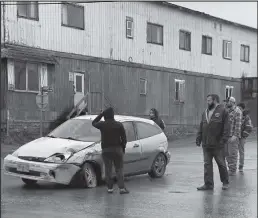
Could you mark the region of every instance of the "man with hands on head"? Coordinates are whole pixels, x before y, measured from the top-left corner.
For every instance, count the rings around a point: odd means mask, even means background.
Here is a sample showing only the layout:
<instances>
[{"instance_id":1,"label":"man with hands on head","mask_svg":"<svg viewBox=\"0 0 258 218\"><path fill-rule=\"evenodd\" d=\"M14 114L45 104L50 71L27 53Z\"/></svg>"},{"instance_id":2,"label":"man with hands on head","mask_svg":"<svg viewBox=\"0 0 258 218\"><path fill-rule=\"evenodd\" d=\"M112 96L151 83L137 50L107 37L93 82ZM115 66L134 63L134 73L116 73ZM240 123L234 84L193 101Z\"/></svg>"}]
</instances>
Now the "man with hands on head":
<instances>
[{"instance_id":1,"label":"man with hands on head","mask_svg":"<svg viewBox=\"0 0 258 218\"><path fill-rule=\"evenodd\" d=\"M106 109L106 110L102 112L93 120L92 125L101 131L101 138L102 156L104 163L105 167L105 171L106 181L108 189L108 193L113 193L112 167L114 163L114 165L116 172L118 184L120 190L120 194L128 194L129 192L125 187L124 183L123 166L123 159L127 142L125 130L123 125L119 122L114 119L114 111L111 107ZM101 121L102 117L104 117L104 121Z\"/></svg>"}]
</instances>

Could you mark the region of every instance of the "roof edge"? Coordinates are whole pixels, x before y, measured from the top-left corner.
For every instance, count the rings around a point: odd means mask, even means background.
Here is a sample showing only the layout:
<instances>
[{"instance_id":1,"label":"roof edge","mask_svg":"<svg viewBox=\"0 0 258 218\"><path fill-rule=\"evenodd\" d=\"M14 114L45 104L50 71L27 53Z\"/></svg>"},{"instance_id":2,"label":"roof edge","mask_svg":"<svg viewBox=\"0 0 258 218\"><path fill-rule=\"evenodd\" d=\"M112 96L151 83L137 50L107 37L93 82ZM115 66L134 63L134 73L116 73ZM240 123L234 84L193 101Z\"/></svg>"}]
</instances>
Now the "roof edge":
<instances>
[{"instance_id":1,"label":"roof edge","mask_svg":"<svg viewBox=\"0 0 258 218\"><path fill-rule=\"evenodd\" d=\"M181 6L165 1L162 1L158 2L154 2L160 4L161 4L165 6L181 10L182 11L189 13L194 14L205 17L211 20L217 20L236 27L239 27L250 30L251 31L257 32L257 28L256 28L242 24L235 22L227 20L222 18L207 14L203 12L198 11Z\"/></svg>"}]
</instances>

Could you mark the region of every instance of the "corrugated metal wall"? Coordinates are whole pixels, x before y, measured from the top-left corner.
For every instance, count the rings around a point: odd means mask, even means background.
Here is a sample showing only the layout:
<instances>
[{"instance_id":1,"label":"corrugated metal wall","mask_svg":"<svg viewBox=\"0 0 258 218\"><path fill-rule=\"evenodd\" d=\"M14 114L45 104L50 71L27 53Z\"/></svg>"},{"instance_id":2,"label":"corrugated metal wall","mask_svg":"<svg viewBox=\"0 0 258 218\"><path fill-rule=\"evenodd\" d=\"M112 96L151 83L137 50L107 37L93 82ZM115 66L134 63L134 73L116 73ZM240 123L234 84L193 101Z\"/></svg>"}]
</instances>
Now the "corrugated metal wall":
<instances>
[{"instance_id":1,"label":"corrugated metal wall","mask_svg":"<svg viewBox=\"0 0 258 218\"><path fill-rule=\"evenodd\" d=\"M117 60L127 61L130 59L136 63L179 69L196 72L240 78L243 73L249 76L256 76L257 72L257 32L230 25L185 12L148 2L101 2L99 3L83 4L85 9L85 30L82 30L61 26L61 4L52 5L39 5L39 21L17 18L17 10L16 6L7 6L6 15L6 38L8 42L21 44L44 49L69 53L86 55ZM164 46L146 43L147 21L163 25L164 35ZM179 50L179 29L187 30L191 32L191 52ZM213 49L212 56L201 54L202 35L210 35L213 39ZM232 41L232 60L223 59L222 54L222 44L223 40L228 40ZM126 39L125 28L126 16L132 17L134 21L134 39ZM240 62L240 45L245 44L250 45L250 63ZM218 27L222 23L222 30Z\"/></svg>"},{"instance_id":2,"label":"corrugated metal wall","mask_svg":"<svg viewBox=\"0 0 258 218\"><path fill-rule=\"evenodd\" d=\"M219 94L222 101L225 97L225 89L226 85L234 85L234 90L233 94L239 102L241 95L240 91L241 85L239 81L223 77L216 77L173 69L163 68L118 61L75 55L40 50L40 52L56 57L57 64L48 64L48 85L53 88L53 92L49 94L49 104L44 115L44 121L55 120L63 111L72 110L74 103L74 92L73 81L69 81L69 73L79 72L84 74L85 81L85 93L89 91L91 93L90 110L93 113L99 113L103 104L114 106L120 114L134 115L139 116L147 116L150 108L155 107L160 111L160 115L165 118L167 123L176 124L194 125L198 124L200 116L206 105L206 95L210 93L215 93ZM11 119L18 120L39 120L39 110L36 104L36 97L37 93L10 91L8 93L8 107L10 111ZM175 79L185 80L185 102L181 104L175 101ZM140 95L140 79L147 79L147 96ZM35 53L37 49L28 48ZM104 91L104 102L102 97Z\"/></svg>"}]
</instances>

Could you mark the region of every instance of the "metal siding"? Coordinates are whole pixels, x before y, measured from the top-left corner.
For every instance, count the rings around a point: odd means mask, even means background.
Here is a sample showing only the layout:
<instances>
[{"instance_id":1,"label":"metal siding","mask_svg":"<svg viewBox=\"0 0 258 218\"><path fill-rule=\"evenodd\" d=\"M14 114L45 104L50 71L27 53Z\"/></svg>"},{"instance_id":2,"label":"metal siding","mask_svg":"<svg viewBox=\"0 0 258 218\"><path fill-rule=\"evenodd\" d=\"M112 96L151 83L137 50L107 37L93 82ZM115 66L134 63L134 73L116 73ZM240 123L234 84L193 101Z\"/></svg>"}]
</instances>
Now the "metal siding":
<instances>
[{"instance_id":1,"label":"metal siding","mask_svg":"<svg viewBox=\"0 0 258 218\"><path fill-rule=\"evenodd\" d=\"M1 76L0 74L1 80L1 89L0 106L0 114L1 118L0 129L0 132L2 128L6 128L7 120L7 65L6 58L4 61L2 58L1 63Z\"/></svg>"},{"instance_id":2,"label":"metal siding","mask_svg":"<svg viewBox=\"0 0 258 218\"><path fill-rule=\"evenodd\" d=\"M193 76L185 74L171 73L161 70L127 66L125 63L124 66L114 64L64 58L59 57L59 62L56 66L48 65L49 77L49 85L54 87L54 92L50 94L50 101L48 109L45 113L45 120L52 120L68 108L72 109L73 105L73 82L69 82L69 72L85 72L85 90L89 90L90 85L91 97L91 105L92 113L98 113L102 108L102 76L104 86L105 104L114 106L120 114L124 114L140 116L147 116L149 112L150 108L154 107L158 109L162 117L166 119L166 124L173 124L198 125L201 114L206 107L206 95L209 93L215 93L220 95L222 101L225 94L224 90L226 85L234 85L234 95L238 99L240 95L240 83L199 76ZM39 112L35 100L36 94L32 93L24 93L8 91L8 105L11 111L11 116L17 120L39 120ZM186 81L185 101L183 104L179 104L174 101L175 95L175 79L182 79ZM148 82L147 96L140 96L139 78L146 78Z\"/></svg>"},{"instance_id":3,"label":"metal siding","mask_svg":"<svg viewBox=\"0 0 258 218\"><path fill-rule=\"evenodd\" d=\"M7 22L7 41L13 43L23 44L34 47L70 53L127 61L131 58L133 62L156 66L180 69L190 71L240 78L244 72L248 76L256 76L257 72L257 33L223 23L223 28L221 32L218 28L214 30L214 21L177 10L148 2L102 2L100 3L84 3L85 11L85 30L80 30L61 26L61 4L39 5L39 22L25 19L17 18L16 6L8 5L6 10ZM155 45L146 43L146 25L147 21L163 25L164 37L164 46ZM187 30L191 32L191 52L179 50L179 29ZM210 35L213 39L213 56L201 54L201 39L203 34ZM232 61L226 60L222 58L222 43L223 39L232 40L233 46L232 56ZM125 24L126 16L132 17L134 21L134 40L125 37ZM246 44L250 45L250 63L245 63L240 61L240 44Z\"/></svg>"}]
</instances>

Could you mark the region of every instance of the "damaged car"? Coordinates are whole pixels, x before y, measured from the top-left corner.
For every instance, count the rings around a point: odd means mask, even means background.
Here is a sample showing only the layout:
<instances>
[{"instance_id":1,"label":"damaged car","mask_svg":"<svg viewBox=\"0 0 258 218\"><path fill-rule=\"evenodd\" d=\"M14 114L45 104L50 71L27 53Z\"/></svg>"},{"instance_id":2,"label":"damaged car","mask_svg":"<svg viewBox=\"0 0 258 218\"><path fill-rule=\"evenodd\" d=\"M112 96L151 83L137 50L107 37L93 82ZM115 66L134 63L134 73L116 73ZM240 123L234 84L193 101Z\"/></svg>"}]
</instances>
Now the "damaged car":
<instances>
[{"instance_id":1,"label":"damaged car","mask_svg":"<svg viewBox=\"0 0 258 218\"><path fill-rule=\"evenodd\" d=\"M105 175L104 165L101 154L101 135L100 131L92 126L92 121L97 115L84 115L68 120L58 127L45 137L37 139L22 146L15 151L4 158L4 173L11 176L21 178L24 183L28 185L33 185L40 181L44 181L87 188L92 188L97 186L100 182L104 181ZM166 167L170 160L170 154L168 150L168 143L167 138L161 129L151 120L136 117L122 116L116 115L115 119L123 124L127 135L127 142L124 159L124 172L125 176L130 176L144 174L149 174L150 177L155 178L162 177L165 173Z\"/></svg>"}]
</instances>

